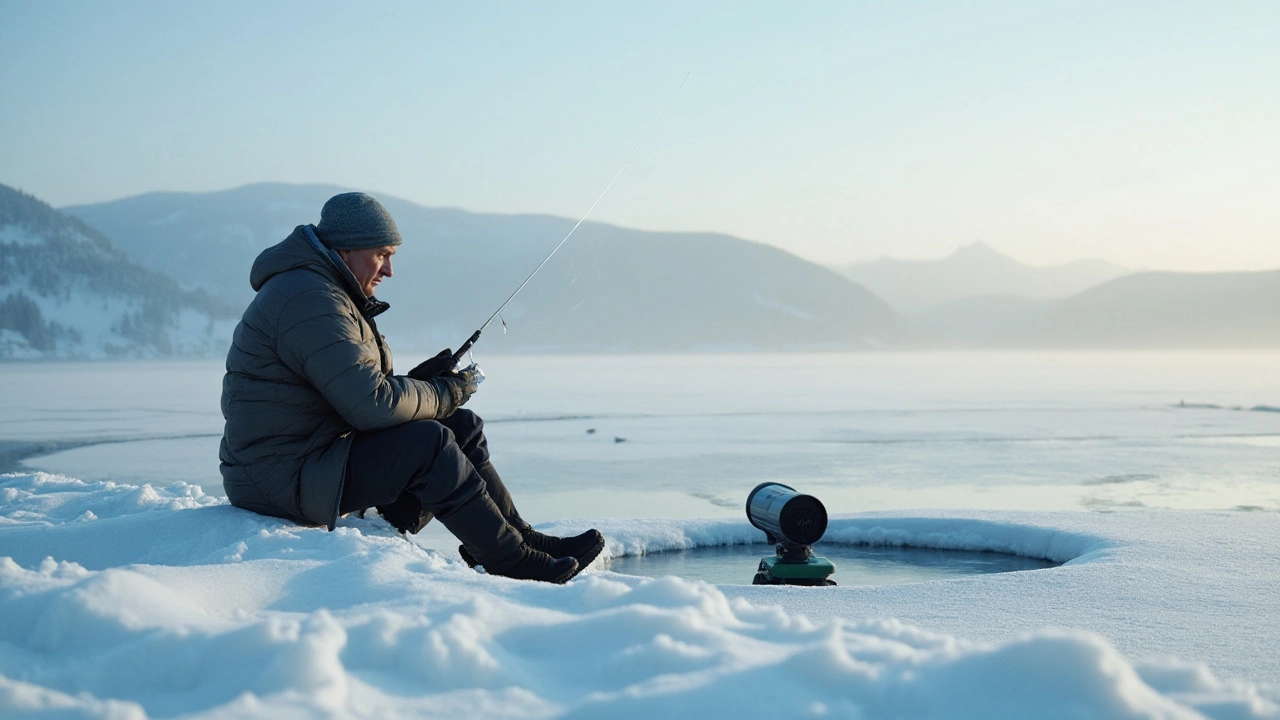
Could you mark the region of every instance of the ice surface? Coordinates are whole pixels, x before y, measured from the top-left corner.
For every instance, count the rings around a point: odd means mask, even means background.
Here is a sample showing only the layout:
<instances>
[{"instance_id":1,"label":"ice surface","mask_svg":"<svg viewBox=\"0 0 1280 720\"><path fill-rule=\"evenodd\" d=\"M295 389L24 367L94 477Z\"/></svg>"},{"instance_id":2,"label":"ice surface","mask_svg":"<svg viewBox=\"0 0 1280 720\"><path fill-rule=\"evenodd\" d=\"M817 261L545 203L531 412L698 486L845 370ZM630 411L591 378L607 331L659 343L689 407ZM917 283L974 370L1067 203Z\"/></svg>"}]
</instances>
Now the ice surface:
<instances>
[{"instance_id":1,"label":"ice surface","mask_svg":"<svg viewBox=\"0 0 1280 720\"><path fill-rule=\"evenodd\" d=\"M1114 718L1277 717L1275 686L1223 678L1204 664L1121 652L1105 633L1127 622L1150 635L1175 634L1180 653L1269 674L1275 672L1275 580L1280 523L1273 514L1211 516L1196 525L1237 531L1237 546L1208 549L1185 531L1192 514L1150 512L1009 518L847 517L834 519L831 531L846 540L1010 551L1071 560L1064 568L880 588L760 588L735 595L705 583L591 572L563 587L513 581L473 572L452 555L407 544L379 520L346 519L332 534L244 512L183 483L160 489L25 473L0 478L0 712L7 716L44 712L76 717L644 717ZM745 521L619 521L602 523L613 553L757 539ZM969 619L1042 611L1022 621L1037 629L988 642L982 621L955 635L926 629L879 612L891 605L909 614L942 598ZM1044 629L1083 593L1096 596L1096 629ZM1251 572L1225 573L1219 568L1266 548ZM1173 581L1196 586L1200 603L1163 593ZM1211 554L1222 562L1209 566L1196 562ZM1211 636L1236 638L1215 646Z\"/></svg>"},{"instance_id":2,"label":"ice surface","mask_svg":"<svg viewBox=\"0 0 1280 720\"><path fill-rule=\"evenodd\" d=\"M830 541L1009 552L1066 562L1059 568L883 587L791 588L735 587L592 571L564 588L518 583L474 573L457 561L455 540L433 523L410 545L377 520L347 519L331 534L231 509L215 492L221 363L9 363L0 368L0 460L82 476L82 480L28 471L0 478L0 591L0 716L151 717L654 717L1276 717L1280 668L1280 413L1251 410L1280 407L1280 354L1274 353L1018 353L558 358L480 358L490 379L469 405L484 415L495 460L527 517L551 532L598 525L609 538L608 555L761 541L742 515L745 495L758 481L779 480L820 496L832 512Z\"/></svg>"},{"instance_id":3,"label":"ice surface","mask_svg":"<svg viewBox=\"0 0 1280 720\"><path fill-rule=\"evenodd\" d=\"M1201 509L1259 508L1280 511L1280 484L1276 475L1280 414L1250 408L1280 406L1280 352L1260 353L1014 353L551 357L481 357L490 379L468 405L484 416L496 461L533 516L544 519L590 514L631 517L738 517L746 491L761 481L781 481L817 494L835 510L946 508L1059 509L1138 507ZM9 363L0 377L0 442L57 441L66 453L27 460L27 468L136 483L178 478L217 492L216 468L210 452L223 428L218 404L222 363ZM74 447L103 440L144 442ZM419 358L400 357L401 367L411 367Z\"/></svg>"}]
</instances>

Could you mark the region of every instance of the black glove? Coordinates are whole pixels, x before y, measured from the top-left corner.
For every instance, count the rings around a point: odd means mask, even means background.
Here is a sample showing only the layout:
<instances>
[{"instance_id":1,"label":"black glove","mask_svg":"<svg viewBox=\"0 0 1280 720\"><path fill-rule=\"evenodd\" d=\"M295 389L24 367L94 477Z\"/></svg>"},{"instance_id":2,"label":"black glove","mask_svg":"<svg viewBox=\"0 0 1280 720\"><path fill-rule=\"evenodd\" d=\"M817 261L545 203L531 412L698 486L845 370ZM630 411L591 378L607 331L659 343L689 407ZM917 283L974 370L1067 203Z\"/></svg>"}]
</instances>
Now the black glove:
<instances>
[{"instance_id":1,"label":"black glove","mask_svg":"<svg viewBox=\"0 0 1280 720\"><path fill-rule=\"evenodd\" d=\"M477 390L482 376L474 364L457 371L428 380L435 386L439 400L439 407L437 419L450 416L470 398Z\"/></svg>"},{"instance_id":2,"label":"black glove","mask_svg":"<svg viewBox=\"0 0 1280 720\"><path fill-rule=\"evenodd\" d=\"M451 349L446 348L435 356L423 362L408 372L408 377L420 380L427 380L437 377L451 374L456 363L453 359Z\"/></svg>"}]
</instances>

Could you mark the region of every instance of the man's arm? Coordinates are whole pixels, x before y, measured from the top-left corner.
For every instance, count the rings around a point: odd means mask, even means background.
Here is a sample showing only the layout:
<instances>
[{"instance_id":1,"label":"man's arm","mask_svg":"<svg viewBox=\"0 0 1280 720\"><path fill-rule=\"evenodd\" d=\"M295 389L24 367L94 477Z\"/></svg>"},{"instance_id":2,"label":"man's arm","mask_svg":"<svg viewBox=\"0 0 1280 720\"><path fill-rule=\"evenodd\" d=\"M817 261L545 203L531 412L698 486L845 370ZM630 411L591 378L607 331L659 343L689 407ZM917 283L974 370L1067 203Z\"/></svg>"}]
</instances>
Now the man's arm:
<instances>
[{"instance_id":1,"label":"man's arm","mask_svg":"<svg viewBox=\"0 0 1280 720\"><path fill-rule=\"evenodd\" d=\"M295 372L306 379L351 426L360 431L377 430L420 419L434 419L451 413L455 406L453 398L442 398L434 384L402 376L387 376L381 372L381 359L377 351L362 343L361 322L352 315L348 304L326 288L305 292L289 300L282 310L277 331L277 351L282 361Z\"/></svg>"}]
</instances>

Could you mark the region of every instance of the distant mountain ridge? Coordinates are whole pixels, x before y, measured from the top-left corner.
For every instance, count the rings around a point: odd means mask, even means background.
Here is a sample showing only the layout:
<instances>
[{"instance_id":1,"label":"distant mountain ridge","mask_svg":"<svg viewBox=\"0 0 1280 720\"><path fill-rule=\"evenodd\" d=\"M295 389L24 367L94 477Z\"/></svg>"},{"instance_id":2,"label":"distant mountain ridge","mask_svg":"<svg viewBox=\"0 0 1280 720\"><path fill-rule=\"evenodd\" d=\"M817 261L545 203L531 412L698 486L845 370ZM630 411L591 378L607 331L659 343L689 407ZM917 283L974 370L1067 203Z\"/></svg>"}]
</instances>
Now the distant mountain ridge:
<instances>
[{"instance_id":1,"label":"distant mountain ridge","mask_svg":"<svg viewBox=\"0 0 1280 720\"><path fill-rule=\"evenodd\" d=\"M316 221L323 202L341 189L332 186L263 184L214 193L154 192L105 203L61 208L64 212L100 230L136 262L168 275L188 289L203 289L236 307L243 307L253 295L247 280L250 265L261 250L285 238L297 224Z\"/></svg>"},{"instance_id":2,"label":"distant mountain ridge","mask_svg":"<svg viewBox=\"0 0 1280 720\"><path fill-rule=\"evenodd\" d=\"M906 315L917 315L961 299L981 296L1010 295L1030 299L1065 298L1134 271L1102 260L1080 260L1055 267L1031 267L1001 254L982 241L958 248L952 255L938 260L903 260L887 258L838 266L836 271L864 286Z\"/></svg>"},{"instance_id":3,"label":"distant mountain ridge","mask_svg":"<svg viewBox=\"0 0 1280 720\"><path fill-rule=\"evenodd\" d=\"M906 346L916 341L911 325L872 293L834 272L773 247L719 234L646 232L597 223L586 223L502 314L508 333L497 320L486 332L481 348L493 351L641 351L839 349ZM395 277L384 283L378 294L394 308L378 320L394 348L425 352L460 343L499 306L574 224L570 219L539 215L496 215L422 206L375 192L394 217L405 240L394 260ZM283 239L298 224L317 222L324 200L348 188L319 185L258 184L215 193L155 193L107 203L66 208L67 212L102 230L137 260L171 275L188 288L202 288L241 308L252 298L247 272L259 251Z\"/></svg>"},{"instance_id":4,"label":"distant mountain ridge","mask_svg":"<svg viewBox=\"0 0 1280 720\"><path fill-rule=\"evenodd\" d=\"M0 185L0 358L154 357L205 356L223 342L235 314L227 304L208 294L183 290L171 279L132 262L102 234L80 220L58 212L44 202L8 186Z\"/></svg>"},{"instance_id":5,"label":"distant mountain ridge","mask_svg":"<svg viewBox=\"0 0 1280 720\"><path fill-rule=\"evenodd\" d=\"M920 328L943 346L973 348L1048 349L1177 349L1210 348L1255 349L1280 347L1280 270L1251 272L1198 273L1146 272L1124 276L1065 299L1035 300L1007 295L971 297L952 302L915 317Z\"/></svg>"},{"instance_id":6,"label":"distant mountain ridge","mask_svg":"<svg viewBox=\"0 0 1280 720\"><path fill-rule=\"evenodd\" d=\"M1181 348L1189 345L1230 348L1280 347L1280 270L1251 272L1191 273L1145 272L1119 278L1052 305L1019 324L1009 335L1020 345L1038 347Z\"/></svg>"},{"instance_id":7,"label":"distant mountain ridge","mask_svg":"<svg viewBox=\"0 0 1280 720\"><path fill-rule=\"evenodd\" d=\"M981 244L971 245L940 261L877 261L880 267L902 272L879 277L920 303L969 292L906 319L868 289L839 274L772 247L720 234L646 232L587 222L489 328L478 348L481 352L649 352L833 350L881 348L1239 348L1280 347L1280 273L1136 273L1107 278L1125 269L1099 261L1083 261L1055 268L1030 268ZM378 193L406 237L394 262L396 274L378 293L394 306L378 323L403 359L458 345L498 307L574 224L571 219L540 215L497 215L427 207ZM158 193L66 210L107 234L144 266L173 275L184 287L207 291L238 310L249 302L248 269L261 250L280 241L297 225L317 221L324 201L347 188L323 185L262 184L213 193Z\"/></svg>"}]
</instances>

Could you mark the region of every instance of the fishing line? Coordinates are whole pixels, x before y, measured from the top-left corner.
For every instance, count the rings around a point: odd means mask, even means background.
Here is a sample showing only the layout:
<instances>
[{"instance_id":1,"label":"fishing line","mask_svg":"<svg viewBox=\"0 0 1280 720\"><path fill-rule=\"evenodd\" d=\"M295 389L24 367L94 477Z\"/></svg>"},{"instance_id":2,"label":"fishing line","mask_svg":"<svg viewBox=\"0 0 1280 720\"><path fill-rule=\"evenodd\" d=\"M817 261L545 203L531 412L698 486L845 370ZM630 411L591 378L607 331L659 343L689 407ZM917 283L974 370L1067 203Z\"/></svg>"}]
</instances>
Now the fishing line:
<instances>
[{"instance_id":1,"label":"fishing line","mask_svg":"<svg viewBox=\"0 0 1280 720\"><path fill-rule=\"evenodd\" d=\"M643 147L678 96L692 73L688 71L676 91L668 101L641 141L626 159L617 172L585 213L562 239L542 261L484 323L472 335L453 356L455 363L459 362L479 338L481 334L501 312L568 240L588 217L609 191L626 169L631 161Z\"/></svg>"}]
</instances>

